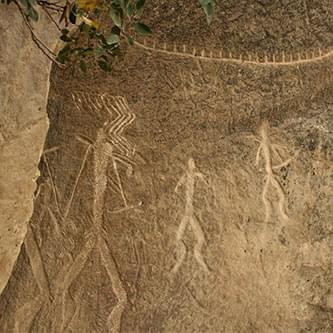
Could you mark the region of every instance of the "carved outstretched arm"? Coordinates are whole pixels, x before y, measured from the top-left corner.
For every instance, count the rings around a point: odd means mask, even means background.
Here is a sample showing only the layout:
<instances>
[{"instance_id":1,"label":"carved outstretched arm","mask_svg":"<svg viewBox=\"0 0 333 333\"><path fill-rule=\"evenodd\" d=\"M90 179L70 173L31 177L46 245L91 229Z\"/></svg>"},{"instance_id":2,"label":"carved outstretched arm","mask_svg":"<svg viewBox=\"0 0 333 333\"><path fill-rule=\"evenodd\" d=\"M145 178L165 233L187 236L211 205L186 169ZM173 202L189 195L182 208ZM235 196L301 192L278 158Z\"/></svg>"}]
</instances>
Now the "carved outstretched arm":
<instances>
[{"instance_id":1,"label":"carved outstretched arm","mask_svg":"<svg viewBox=\"0 0 333 333\"><path fill-rule=\"evenodd\" d=\"M261 143L259 146L258 151L257 149L256 160L255 165L258 166L259 166L260 156L261 152L263 148L263 144Z\"/></svg>"},{"instance_id":2,"label":"carved outstretched arm","mask_svg":"<svg viewBox=\"0 0 333 333\"><path fill-rule=\"evenodd\" d=\"M186 175L184 174L180 179L177 184L175 188L175 193L177 193L180 186L184 184L186 179Z\"/></svg>"},{"instance_id":3,"label":"carved outstretched arm","mask_svg":"<svg viewBox=\"0 0 333 333\"><path fill-rule=\"evenodd\" d=\"M205 175L199 172L197 172L193 175L198 178L208 186L209 186L209 183L206 179Z\"/></svg>"}]
</instances>

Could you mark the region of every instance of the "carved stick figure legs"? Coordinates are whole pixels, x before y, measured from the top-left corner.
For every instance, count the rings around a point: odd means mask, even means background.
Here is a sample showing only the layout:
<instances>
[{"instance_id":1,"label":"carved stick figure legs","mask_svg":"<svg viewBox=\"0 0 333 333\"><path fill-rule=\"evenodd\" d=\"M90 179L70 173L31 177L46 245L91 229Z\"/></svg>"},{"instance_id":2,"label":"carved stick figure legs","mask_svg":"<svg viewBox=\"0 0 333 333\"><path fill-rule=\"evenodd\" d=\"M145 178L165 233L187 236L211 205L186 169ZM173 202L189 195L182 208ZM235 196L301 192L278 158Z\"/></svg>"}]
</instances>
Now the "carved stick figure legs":
<instances>
[{"instance_id":1,"label":"carved stick figure legs","mask_svg":"<svg viewBox=\"0 0 333 333\"><path fill-rule=\"evenodd\" d=\"M177 262L172 270L172 273L176 273L179 269L184 260L185 260L187 249L182 239L184 233L187 225L189 221L189 217L186 216L182 218L181 222L177 231L176 236L177 245L179 249L179 255L177 261Z\"/></svg>"},{"instance_id":2,"label":"carved stick figure legs","mask_svg":"<svg viewBox=\"0 0 333 333\"><path fill-rule=\"evenodd\" d=\"M114 292L118 298L118 302L110 313L107 321L109 332L120 332L121 322L121 318L126 306L128 301L127 296L126 290L124 288L115 262L105 240L101 236L98 239L98 246L101 257L104 265L111 281Z\"/></svg>"},{"instance_id":3,"label":"carved stick figure legs","mask_svg":"<svg viewBox=\"0 0 333 333\"><path fill-rule=\"evenodd\" d=\"M259 147L257 152L256 161L256 165L259 166L260 159L261 155L263 156L266 174L265 177L265 182L262 194L262 198L265 208L265 221L267 222L271 218L272 212L272 205L268 198L269 186L271 185L276 191L278 198L278 212L283 221L285 222L289 220L289 218L286 212L286 197L282 187L277 179L275 171L280 169L289 165L292 159L291 158L283 162L278 165L273 165L273 156L277 156L282 161L279 151L282 147L276 144L272 144L268 136L268 130L269 126L268 123L263 123L260 129L260 134L261 138Z\"/></svg>"},{"instance_id":4,"label":"carved stick figure legs","mask_svg":"<svg viewBox=\"0 0 333 333\"><path fill-rule=\"evenodd\" d=\"M194 247L194 256L201 267L202 267L208 274L209 270L203 258L202 253L202 248L205 242L205 239L203 231L200 225L198 220L194 216L189 219L193 231L196 236L197 241Z\"/></svg>"},{"instance_id":5,"label":"carved stick figure legs","mask_svg":"<svg viewBox=\"0 0 333 333\"><path fill-rule=\"evenodd\" d=\"M184 216L181 221L181 222L177 231L176 238L177 244L179 251L179 255L176 263L172 270L172 273L176 273L185 259L186 255L187 249L182 239L187 225L190 224L192 230L196 237L196 243L194 247L194 256L199 265L200 265L208 274L209 270L203 258L202 253L202 248L205 242L204 234L199 222L195 216Z\"/></svg>"},{"instance_id":6,"label":"carved stick figure legs","mask_svg":"<svg viewBox=\"0 0 333 333\"><path fill-rule=\"evenodd\" d=\"M267 222L270 220L272 213L272 205L267 196L268 191L270 182L271 181L269 177L266 174L266 179L262 193L262 198L265 208L265 222Z\"/></svg>"}]
</instances>

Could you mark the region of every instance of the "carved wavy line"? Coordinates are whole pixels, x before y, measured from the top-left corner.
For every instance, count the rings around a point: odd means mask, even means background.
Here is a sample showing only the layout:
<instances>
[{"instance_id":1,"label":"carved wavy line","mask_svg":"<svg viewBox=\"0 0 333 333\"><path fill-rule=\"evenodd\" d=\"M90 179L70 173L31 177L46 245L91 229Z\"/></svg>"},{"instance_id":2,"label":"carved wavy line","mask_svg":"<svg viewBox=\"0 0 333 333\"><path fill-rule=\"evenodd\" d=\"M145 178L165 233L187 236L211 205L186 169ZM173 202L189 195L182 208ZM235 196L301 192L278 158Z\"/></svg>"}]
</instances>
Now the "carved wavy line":
<instances>
[{"instance_id":1,"label":"carved wavy line","mask_svg":"<svg viewBox=\"0 0 333 333\"><path fill-rule=\"evenodd\" d=\"M323 52L321 48L319 48L315 51L309 51L305 53L305 56L298 52L296 58L293 53L287 54L283 52L279 54L264 55L264 59L263 61L256 55L254 56L250 54L246 55L241 55L238 57L233 56L230 51L226 57L227 52L223 50L217 51L211 50L208 52L204 49L198 51L196 48L192 48L190 53L188 48L185 44L181 47L174 45L172 50L165 42L162 48L156 46L156 42L149 46L145 39L142 43L135 41L134 44L138 47L146 50L181 57L198 59L206 61L221 62L228 62L242 64L266 66L290 66L304 64L321 61L332 56L333 54L333 49Z\"/></svg>"}]
</instances>

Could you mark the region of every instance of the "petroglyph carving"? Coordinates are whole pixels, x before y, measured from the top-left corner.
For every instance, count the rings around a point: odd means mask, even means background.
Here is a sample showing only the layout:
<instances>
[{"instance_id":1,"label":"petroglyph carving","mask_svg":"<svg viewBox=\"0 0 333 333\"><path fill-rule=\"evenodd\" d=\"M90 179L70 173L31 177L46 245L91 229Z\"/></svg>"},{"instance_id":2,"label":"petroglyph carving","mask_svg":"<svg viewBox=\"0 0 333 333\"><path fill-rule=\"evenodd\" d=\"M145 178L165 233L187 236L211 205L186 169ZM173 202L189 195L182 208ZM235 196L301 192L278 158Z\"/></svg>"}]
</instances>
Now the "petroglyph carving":
<instances>
[{"instance_id":1,"label":"petroglyph carving","mask_svg":"<svg viewBox=\"0 0 333 333\"><path fill-rule=\"evenodd\" d=\"M64 265L54 280L54 288L53 295L46 291L44 285L41 288L42 282L37 282L41 291L32 301L27 303L18 309L15 320L15 332L19 333L29 331L28 329L36 316L44 304L47 303L50 308L55 307L60 299L62 307L62 317L58 324L59 324L61 328L53 331L62 332L64 331L66 318L65 309L65 298L69 288L82 269L93 246L91 239L88 239L84 247L74 261L69 261L68 264ZM38 272L42 271L39 264L38 267ZM32 258L31 254L28 258ZM39 259L35 259L38 263Z\"/></svg>"},{"instance_id":2,"label":"petroglyph carving","mask_svg":"<svg viewBox=\"0 0 333 333\"><path fill-rule=\"evenodd\" d=\"M125 206L127 206L119 175L116 167L116 163L113 154L113 149L111 144L107 139L105 128L103 128L98 131L94 152L94 176L95 180L94 193L93 214L94 218L96 235L96 244L102 260L102 262L106 269L114 292L118 299L118 303L110 313L107 320L110 333L111 332L120 332L121 317L127 303L127 295L122 283L116 264L109 250L106 242L103 237L102 228L103 217L104 197L108 182L107 171L109 160L111 160L116 174L120 192L124 201Z\"/></svg>"},{"instance_id":3,"label":"petroglyph carving","mask_svg":"<svg viewBox=\"0 0 333 333\"><path fill-rule=\"evenodd\" d=\"M259 147L257 152L256 161L256 165L259 166L260 158L261 154L263 155L266 174L265 177L265 182L262 194L262 198L265 208L265 219L267 223L271 217L272 211L271 203L268 198L268 192L270 184L276 191L278 196L278 205L279 209L278 212L283 221L288 221L289 218L286 212L286 201L285 194L282 187L277 179L277 175L274 172L278 170L289 165L292 159L291 158L283 162L278 165L273 166L273 156L275 155L281 159L279 152L284 148L276 144L272 144L268 136L268 130L269 126L267 122L264 122L260 128L260 134L261 138Z\"/></svg>"},{"instance_id":4,"label":"petroglyph carving","mask_svg":"<svg viewBox=\"0 0 333 333\"><path fill-rule=\"evenodd\" d=\"M102 128L98 130L95 142L81 135L75 137L81 142L87 145L74 185L63 214L59 213L63 222L67 219L76 191L90 152L93 152L93 172L94 178L93 199L93 227L85 234L86 243L74 260L71 255L68 263L63 266L52 283L53 287L51 296L49 281L43 266L41 256L31 228L29 228L25 245L31 265L40 293L34 300L21 307L18 311L15 326L17 332L21 332L23 328L29 327L44 305L47 305L48 313L52 313L55 308L61 306L61 319L53 324L52 331L61 332L68 329L76 316L77 308L72 315L68 315L66 300L69 288L82 270L91 252L95 249L99 254L108 275L114 293L118 299L118 303L114 306L107 319L107 324L109 332L120 332L121 318L128 301L126 291L123 286L116 263L108 247L105 234L102 230L105 191L109 187L120 195L124 204L124 208L114 211L118 212L140 206L141 202L135 206L128 206L118 169L118 162L125 166L131 172L135 163L133 156L136 150L122 135L125 128L136 118L130 111L127 103L123 97L115 97L107 98L103 95L73 94L73 99L77 108L90 108L96 111L106 110L109 118L104 124ZM52 149L45 152L43 156L56 202L58 208L57 192L47 158L46 153L57 150ZM111 179L107 173L110 162L113 168L115 180ZM48 207L52 219L57 219ZM29 311L28 321L26 314L28 308Z\"/></svg>"},{"instance_id":5,"label":"petroglyph carving","mask_svg":"<svg viewBox=\"0 0 333 333\"><path fill-rule=\"evenodd\" d=\"M49 164L47 156L48 154L59 150L60 147L59 146L48 149L44 150L44 151L41 158L44 162L47 170L48 176L49 174L50 183L52 190L56 207L57 212L60 214L59 200L58 195L58 191L54 181L53 177ZM37 191L36 197L38 197L40 188L39 190L39 187Z\"/></svg>"},{"instance_id":6,"label":"petroglyph carving","mask_svg":"<svg viewBox=\"0 0 333 333\"><path fill-rule=\"evenodd\" d=\"M134 162L130 157L135 151L125 138L121 137L124 128L132 122L135 118L129 111L127 103L122 97L113 99L114 104L111 104L105 97L101 97L102 102L111 117L113 109L116 114L115 120L105 122L104 126L97 132L97 138L95 143L87 143L94 149L93 155L94 186L94 196L93 209L95 242L97 250L101 256L102 262L107 272L114 292L118 299L118 303L112 310L109 315L107 320L108 326L110 332L120 332L121 318L128 301L126 290L124 288L115 261L112 256L107 245L102 229L104 202L104 196L108 184L121 195L125 208L129 209L122 185L121 179L118 171L117 162L124 164L128 169L132 169ZM116 177L116 183L107 177L107 170L110 160ZM83 137L77 137L81 142L87 142ZM116 153L115 148L119 148L122 153Z\"/></svg>"},{"instance_id":7,"label":"petroglyph carving","mask_svg":"<svg viewBox=\"0 0 333 333\"><path fill-rule=\"evenodd\" d=\"M44 267L40 252L39 247L35 239L35 234L34 236L33 230L29 224L24 244L30 263L33 273L41 293L45 294L46 296L50 296L50 291L48 278Z\"/></svg>"},{"instance_id":8,"label":"petroglyph carving","mask_svg":"<svg viewBox=\"0 0 333 333\"><path fill-rule=\"evenodd\" d=\"M184 72L180 71L179 74L182 88L183 88L182 94L185 98L185 100L191 100L195 96L200 94L204 94L210 97L211 96L215 98L215 96L219 90L220 86L220 82L218 80L218 75L215 76L211 79L206 76L203 69L199 67L198 72ZM176 97L178 93L180 93L176 92Z\"/></svg>"},{"instance_id":9,"label":"petroglyph carving","mask_svg":"<svg viewBox=\"0 0 333 333\"><path fill-rule=\"evenodd\" d=\"M116 193L121 196L125 207L112 212L119 212L139 206L141 206L141 202L137 205L129 206L124 192L122 183L120 175L118 169L118 162L126 166L128 173L132 172L133 166L135 164L134 160L120 154L115 153L113 147L106 132L105 128L103 128L98 131L97 138L95 143L90 143L92 142L87 140L82 136L75 137L80 141L88 145L87 153L89 149L94 149L94 171L96 184L96 188L100 191L100 189L103 189L107 182L107 176L105 173L104 177L99 171L111 160L116 180L108 178L108 184L112 190Z\"/></svg>"},{"instance_id":10,"label":"petroglyph carving","mask_svg":"<svg viewBox=\"0 0 333 333\"><path fill-rule=\"evenodd\" d=\"M127 293L122 284L122 281L115 262L110 252L104 239L100 237L98 242L98 246L103 263L106 269L112 285L114 292L118 299L118 302L114 308L110 313L107 320L109 332L120 332L121 322L121 318L124 311L126 307L128 302L128 298Z\"/></svg>"},{"instance_id":11,"label":"petroglyph carving","mask_svg":"<svg viewBox=\"0 0 333 333\"><path fill-rule=\"evenodd\" d=\"M88 146L88 148L87 148L80 166L79 171L76 177L75 181L74 186L71 193L70 198L65 208L64 215L63 213L62 219L65 220L67 219L74 197L76 190L78 186L79 180L81 176L89 154L91 147L92 146Z\"/></svg>"},{"instance_id":12,"label":"petroglyph carving","mask_svg":"<svg viewBox=\"0 0 333 333\"><path fill-rule=\"evenodd\" d=\"M176 236L176 240L179 251L179 255L176 263L172 270L172 273L176 273L178 271L186 256L187 249L182 239L185 231L188 224L190 224L192 230L196 237L196 243L194 249L194 256L199 265L207 272L210 272L203 258L202 253L202 248L205 243L205 237L202 229L194 213L193 208L193 200L194 192L195 178L197 178L203 182L208 185L202 173L198 172L193 158L190 158L188 162L188 168L185 174L181 178L177 184L174 192L178 192L179 187L184 184L186 191L185 190L186 199L184 216L182 219L177 231Z\"/></svg>"},{"instance_id":13,"label":"petroglyph carving","mask_svg":"<svg viewBox=\"0 0 333 333\"><path fill-rule=\"evenodd\" d=\"M135 120L135 114L131 112L125 98L118 96L107 97L104 95L96 95L84 93L73 93L72 95L76 108L80 108L85 107L98 112L102 111L103 109L107 111L111 119L105 123L105 130L107 133L109 141L113 144L114 149L127 156L133 156L135 152L135 148L133 146L123 135L124 130Z\"/></svg>"},{"instance_id":14,"label":"petroglyph carving","mask_svg":"<svg viewBox=\"0 0 333 333\"><path fill-rule=\"evenodd\" d=\"M116 180L109 179L109 185L112 190L122 197L124 208L116 211L118 212L135 207L140 206L141 203L135 206L129 206L127 202L118 168L118 163L124 165L127 169L128 173L131 173L135 164L133 157L135 150L134 146L122 135L126 127L130 125L135 120L135 116L130 110L126 100L122 97L116 96L107 97L104 95L92 95L81 93L75 93L72 97L77 108L82 108L87 106L94 110L99 111L104 109L108 112L109 118L104 124L103 128L98 131L97 138L95 143L83 136L76 136L78 140L88 145L87 151L79 173L77 179L78 180L88 154L90 149L94 149L95 167L100 163L106 163L107 160L111 160ZM96 161L96 156L101 156L106 155L102 160ZM67 210L69 209L71 202L70 200ZM96 182L101 182L97 177Z\"/></svg>"},{"instance_id":15,"label":"petroglyph carving","mask_svg":"<svg viewBox=\"0 0 333 333\"><path fill-rule=\"evenodd\" d=\"M145 38L142 43L135 40L135 46L151 51L181 57L199 59L205 61L228 62L251 65L272 66L290 66L310 63L320 61L330 57L333 55L333 49L328 49L327 51L323 52L321 48L305 52L303 56L300 54L296 60L292 53L286 55L285 52L278 54L264 55L263 59L262 61L256 53L253 59L251 54L243 55L236 57L231 52L227 52L223 50L214 51L212 50L206 55L207 53L204 49L200 52L194 48L190 53L184 44L183 47L176 47L170 48L165 42L162 47L158 47L155 40L150 46ZM228 53L228 57L224 55Z\"/></svg>"},{"instance_id":16,"label":"petroglyph carving","mask_svg":"<svg viewBox=\"0 0 333 333\"><path fill-rule=\"evenodd\" d=\"M70 287L82 270L94 245L93 238L92 240L91 236L89 232L85 237L87 240L83 248L80 252L76 257L74 261L70 260L68 264L63 267L58 274L55 285L55 297L52 302L51 306L55 307L58 303L60 297L61 307L61 316L60 327L59 331L62 332L69 326L70 322L66 325L66 296Z\"/></svg>"}]
</instances>

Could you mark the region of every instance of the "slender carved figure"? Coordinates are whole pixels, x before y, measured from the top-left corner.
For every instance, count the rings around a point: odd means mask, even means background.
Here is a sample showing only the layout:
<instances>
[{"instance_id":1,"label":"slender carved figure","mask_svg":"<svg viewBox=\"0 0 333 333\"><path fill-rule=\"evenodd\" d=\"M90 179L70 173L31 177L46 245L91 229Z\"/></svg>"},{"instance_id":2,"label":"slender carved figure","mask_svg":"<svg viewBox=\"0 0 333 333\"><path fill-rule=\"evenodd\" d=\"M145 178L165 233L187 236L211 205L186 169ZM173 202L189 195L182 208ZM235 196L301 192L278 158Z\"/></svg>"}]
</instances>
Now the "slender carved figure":
<instances>
[{"instance_id":1,"label":"slender carved figure","mask_svg":"<svg viewBox=\"0 0 333 333\"><path fill-rule=\"evenodd\" d=\"M135 148L122 134L126 127L130 125L134 121L135 117L134 113L131 112L125 99L120 96L113 96L109 99L104 95L97 95L93 98L87 94L80 93L80 94L72 95L77 107L83 107L79 104L87 105L96 110L106 109L110 117L111 118L104 123L103 131L99 133L100 137L97 140L103 140L108 143L108 148L105 152L109 157L112 163L114 173L116 177L116 181L109 179L109 185L112 190L121 196L124 204L124 208L117 210L117 212L136 207L142 205L141 201L138 205L133 206L129 206L127 202L118 168L118 164L124 165L127 169L128 173L131 173L135 164L133 157L135 153ZM96 153L97 142L95 143L83 136L77 136L78 140L88 145L87 151L92 147ZM102 139L101 134L103 132L103 139Z\"/></svg>"},{"instance_id":2,"label":"slender carved figure","mask_svg":"<svg viewBox=\"0 0 333 333\"><path fill-rule=\"evenodd\" d=\"M108 164L113 152L112 145L107 141L104 129L100 129L97 136L94 155L94 177L95 179L94 194L93 213L95 225L96 239L96 243L97 249L101 256L102 262L105 267L111 282L114 292L118 299L118 303L110 313L107 321L110 332L120 332L121 318L123 312L127 304L127 294L124 288L114 259L108 248L105 237L102 232L103 213L104 203L104 197L107 185L107 172Z\"/></svg>"},{"instance_id":3,"label":"slender carved figure","mask_svg":"<svg viewBox=\"0 0 333 333\"><path fill-rule=\"evenodd\" d=\"M279 152L282 148L280 145L272 144L268 136L267 131L269 127L268 123L264 122L260 129L260 133L261 139L256 158L256 165L259 166L261 152L263 155L266 174L265 179L265 183L262 194L262 198L265 208L265 219L267 223L271 217L272 211L272 207L271 203L268 198L268 191L270 185L275 189L278 195L278 205L279 209L278 212L283 221L288 221L289 218L286 212L286 201L285 194L277 178L275 171L289 165L292 159L291 158L284 162L282 162L278 165L274 166L272 161L274 154L281 159Z\"/></svg>"},{"instance_id":4,"label":"slender carved figure","mask_svg":"<svg viewBox=\"0 0 333 333\"><path fill-rule=\"evenodd\" d=\"M117 166L117 161L131 169L134 162L126 156L115 151L117 147L121 147L121 151L127 155L134 154L135 150L122 138L117 135L123 131L125 121L120 112L115 111L127 104L123 98L115 99L115 106L110 104L103 96L98 100L103 102L102 105L110 107L117 113L116 119L112 121L106 121L101 129L97 133L96 141L92 143L81 136L76 137L79 141L88 144L84 161L88 152L93 148L94 178L94 196L93 209L94 225L88 234L88 244L92 244L84 254L85 260L93 248L97 250L102 260L108 275L114 292L118 299L118 303L111 311L107 319L107 323L109 332L120 332L122 314L127 304L127 295L126 291L123 287L116 263L107 245L106 237L102 231L104 200L105 192L108 184L114 190L120 194L127 209L131 208L127 204L120 177ZM116 176L116 181L107 178L107 170L110 160ZM74 316L65 325L65 315L63 315L61 330L69 327ZM65 298L67 290L63 288L62 295L62 305L63 313L65 310ZM77 260L82 261L80 257L73 262L74 267ZM135 119L132 116L127 118Z\"/></svg>"},{"instance_id":5,"label":"slender carved figure","mask_svg":"<svg viewBox=\"0 0 333 333\"><path fill-rule=\"evenodd\" d=\"M179 256L177 262L173 268L171 273L175 273L178 271L186 256L186 247L182 239L186 228L189 223L196 237L197 241L194 248L194 256L199 265L207 272L210 272L202 256L202 248L205 242L205 237L202 229L197 219L194 214L193 209L193 197L194 193L195 177L203 181L208 185L202 173L198 172L194 161L191 157L188 162L188 167L187 171L181 178L177 184L174 192L178 192L179 186L184 185L186 189L185 193L186 197L185 212L177 231L176 236L177 245L179 249Z\"/></svg>"},{"instance_id":6,"label":"slender carved figure","mask_svg":"<svg viewBox=\"0 0 333 333\"><path fill-rule=\"evenodd\" d=\"M78 108L88 107L92 109L99 110L106 108L110 118L97 133L97 137L95 143L81 135L76 138L87 145L70 197L62 214L56 200L56 204L61 220L65 222L69 214L80 178L87 161L88 155L93 152L94 197L93 206L93 225L85 234L86 241L79 254L74 258L69 254L70 259L61 269L52 283L53 287L51 292L47 274L44 268L38 245L35 240L32 228L28 229L27 238L25 242L25 246L40 292L35 299L18 309L15 324L15 332L26 332L31 324L30 318L34 318L45 304L50 314L57 307L61 307L61 319L54 323L54 327L50 328L50 332L63 332L71 328L72 323L77 316L79 305L75 306L74 314L68 316L66 299L70 287L82 270L91 252L96 250L100 255L102 264L105 268L110 280L111 286L119 302L114 306L107 319L108 332L120 332L121 318L127 304L127 294L122 284L116 263L110 251L106 240L107 238L102 229L105 191L108 186L120 195L126 207L120 210L133 208L127 204L118 168L118 163L123 164L131 171L135 163L131 157L135 152L134 147L121 135L125 127L131 123L135 117L129 110L127 103L122 97L113 97L109 99L104 96L95 95L93 99L89 94L76 94L73 98ZM55 198L57 199L57 190L53 180L46 156L44 157ZM108 177L107 172L110 162L114 170L115 180Z\"/></svg>"}]
</instances>

